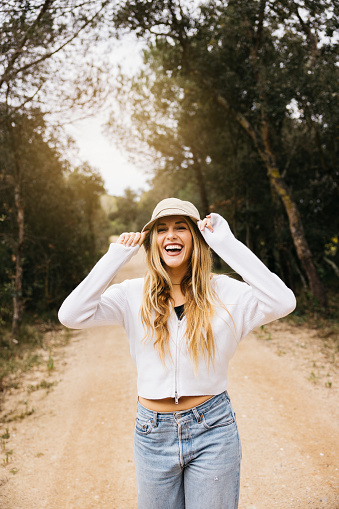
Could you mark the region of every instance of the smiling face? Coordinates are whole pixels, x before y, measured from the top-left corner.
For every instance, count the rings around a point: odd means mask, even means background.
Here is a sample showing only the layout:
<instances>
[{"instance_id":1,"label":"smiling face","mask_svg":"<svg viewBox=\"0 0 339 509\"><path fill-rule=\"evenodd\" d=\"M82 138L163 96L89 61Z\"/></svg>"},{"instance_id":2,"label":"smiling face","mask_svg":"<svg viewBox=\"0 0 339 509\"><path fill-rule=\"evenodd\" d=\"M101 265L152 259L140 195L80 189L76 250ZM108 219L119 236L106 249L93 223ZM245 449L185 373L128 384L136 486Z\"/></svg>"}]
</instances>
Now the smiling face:
<instances>
[{"instance_id":1,"label":"smiling face","mask_svg":"<svg viewBox=\"0 0 339 509\"><path fill-rule=\"evenodd\" d=\"M171 216L160 218L156 226L157 230L157 244L160 256L166 269L187 268L193 249L193 244L192 235L184 216L178 216Z\"/></svg>"}]
</instances>

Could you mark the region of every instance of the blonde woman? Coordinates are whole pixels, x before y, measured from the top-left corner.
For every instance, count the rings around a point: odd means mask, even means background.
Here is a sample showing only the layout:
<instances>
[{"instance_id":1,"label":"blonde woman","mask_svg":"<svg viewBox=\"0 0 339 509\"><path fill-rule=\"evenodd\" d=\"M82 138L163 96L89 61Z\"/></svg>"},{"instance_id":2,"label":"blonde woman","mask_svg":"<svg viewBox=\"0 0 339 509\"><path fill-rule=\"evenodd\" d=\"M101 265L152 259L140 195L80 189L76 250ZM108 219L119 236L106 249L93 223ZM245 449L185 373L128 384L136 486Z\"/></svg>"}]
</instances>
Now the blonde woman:
<instances>
[{"instance_id":1,"label":"blonde woman","mask_svg":"<svg viewBox=\"0 0 339 509\"><path fill-rule=\"evenodd\" d=\"M129 339L131 355L137 367L138 377L137 382L138 396L134 446L138 501L138 509L234 509L238 507L240 477L241 448L235 416L227 390L228 365L239 343L253 328L286 315L295 308L295 298L291 290L274 274L244 245L233 236L225 219L214 213L201 220L197 209L192 203L173 198L161 201L156 207L150 220L140 233L123 233L116 244L111 244L108 251L95 266L87 277L66 299L59 311L59 319L66 327L77 328L119 324L125 327ZM143 243L147 256L147 271L144 279L127 280L120 284L109 285L115 274L139 249ZM221 275L211 274L211 247L226 263L242 276L243 282Z\"/></svg>"}]
</instances>

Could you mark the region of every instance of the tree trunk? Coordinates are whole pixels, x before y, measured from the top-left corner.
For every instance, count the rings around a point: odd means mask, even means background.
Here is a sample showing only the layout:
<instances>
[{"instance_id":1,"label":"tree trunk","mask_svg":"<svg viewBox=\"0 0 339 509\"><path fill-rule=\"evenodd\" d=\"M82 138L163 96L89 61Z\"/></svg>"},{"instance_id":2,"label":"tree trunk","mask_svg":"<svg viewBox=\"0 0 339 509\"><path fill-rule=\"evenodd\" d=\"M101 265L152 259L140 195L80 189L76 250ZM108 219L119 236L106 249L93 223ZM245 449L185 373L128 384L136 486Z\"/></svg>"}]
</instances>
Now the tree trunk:
<instances>
[{"instance_id":1,"label":"tree trunk","mask_svg":"<svg viewBox=\"0 0 339 509\"><path fill-rule=\"evenodd\" d=\"M292 198L291 194L285 181L281 176L276 163L275 157L270 146L268 124L265 120L263 120L262 131L262 137L264 145L264 152L261 154L264 160L269 178L272 185L278 195L282 201L287 214L291 233L298 257L306 273L312 295L316 298L322 307L326 307L327 303L325 288L317 273L316 269L314 265L312 255L308 245L299 211L295 202Z\"/></svg>"},{"instance_id":2,"label":"tree trunk","mask_svg":"<svg viewBox=\"0 0 339 509\"><path fill-rule=\"evenodd\" d=\"M12 336L15 337L19 334L23 313L22 284L23 280L23 254L24 232L24 209L22 193L22 180L21 167L17 150L17 145L18 141L15 136L14 130L10 122L10 117L7 118L8 124L9 142L12 153L13 176L14 199L16 210L16 218L18 229L18 236L15 251L12 256L15 260L16 268L15 266L14 284L12 330Z\"/></svg>"},{"instance_id":3,"label":"tree trunk","mask_svg":"<svg viewBox=\"0 0 339 509\"><path fill-rule=\"evenodd\" d=\"M287 185L280 176L279 172L274 164L270 163L267 167L269 177L277 193L283 202L288 217L291 233L298 256L306 273L312 295L318 300L321 306L326 307L327 302L325 288L318 275L313 262L312 255L307 242L304 231L303 226L299 212L295 202L291 198Z\"/></svg>"},{"instance_id":4,"label":"tree trunk","mask_svg":"<svg viewBox=\"0 0 339 509\"><path fill-rule=\"evenodd\" d=\"M16 266L14 281L13 311L12 328L12 334L14 338L19 332L22 320L23 311L22 290L23 270L22 261L24 234L24 210L21 193L20 178L15 185L14 192L15 202L17 210L18 238L15 256Z\"/></svg>"},{"instance_id":5,"label":"tree trunk","mask_svg":"<svg viewBox=\"0 0 339 509\"><path fill-rule=\"evenodd\" d=\"M324 286L318 275L312 259L312 255L307 242L301 218L296 204L292 198L290 192L286 183L281 176L272 150L269 141L269 131L268 124L263 110L264 106L262 104L262 128L261 139L259 142L259 137L256 131L249 122L244 115L231 109L226 99L217 93L215 96L218 103L231 114L234 119L238 122L252 139L259 154L265 164L268 176L271 184L282 201L287 214L291 233L298 257L305 271L309 284L312 295L316 298L321 306L326 307L327 303L326 294Z\"/></svg>"}]
</instances>

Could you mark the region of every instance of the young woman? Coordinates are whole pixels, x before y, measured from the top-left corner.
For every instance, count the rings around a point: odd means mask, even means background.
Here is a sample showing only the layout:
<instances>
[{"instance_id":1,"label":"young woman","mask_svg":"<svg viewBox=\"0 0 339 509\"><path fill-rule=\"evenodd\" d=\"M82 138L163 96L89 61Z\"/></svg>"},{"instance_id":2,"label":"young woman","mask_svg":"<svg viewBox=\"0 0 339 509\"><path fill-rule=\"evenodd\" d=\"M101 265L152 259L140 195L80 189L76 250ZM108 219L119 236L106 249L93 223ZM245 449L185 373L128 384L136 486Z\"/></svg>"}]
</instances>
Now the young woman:
<instances>
[{"instance_id":1,"label":"young woman","mask_svg":"<svg viewBox=\"0 0 339 509\"><path fill-rule=\"evenodd\" d=\"M213 213L201 221L198 211L193 204L174 198L161 200L154 210L151 221L146 224L141 233L123 233L117 243L113 244L82 283L66 299L59 311L59 319L66 327L77 328L119 324L125 327L129 339L131 355L137 367L138 377L137 381L138 395L134 448L139 509L236 509L238 505L240 476L241 447L235 417L227 391L228 364L240 340L254 328L286 315L295 308L295 298L291 290L274 274L244 245L233 236L227 223L220 215ZM147 272L144 279L127 280L119 284L109 285L115 274L139 249L143 243L147 256ZM242 276L244 283L224 275L211 274L211 247L226 263Z\"/></svg>"}]
</instances>

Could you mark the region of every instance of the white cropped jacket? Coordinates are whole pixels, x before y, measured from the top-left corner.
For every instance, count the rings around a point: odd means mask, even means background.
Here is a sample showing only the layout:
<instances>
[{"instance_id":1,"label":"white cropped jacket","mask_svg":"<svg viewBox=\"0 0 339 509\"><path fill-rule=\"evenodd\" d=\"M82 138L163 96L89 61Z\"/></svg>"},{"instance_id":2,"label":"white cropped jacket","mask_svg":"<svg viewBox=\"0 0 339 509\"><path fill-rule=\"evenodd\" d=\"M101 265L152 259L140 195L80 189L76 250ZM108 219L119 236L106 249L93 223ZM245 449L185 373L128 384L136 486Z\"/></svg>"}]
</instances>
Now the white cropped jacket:
<instances>
[{"instance_id":1,"label":"white cropped jacket","mask_svg":"<svg viewBox=\"0 0 339 509\"><path fill-rule=\"evenodd\" d=\"M227 389L228 365L240 340L248 334L254 327L262 325L289 314L295 308L296 302L293 292L273 273L243 244L234 237L226 220L212 212L211 220L214 231L210 232L206 227L201 233L208 244L229 266L242 276L244 283L224 275L213 275L212 284L217 294L227 310L222 307L218 307L212 322L215 345L215 355L214 366L209 367L205 356L200 357L198 374L194 373L193 365L187 350L185 338L186 316L180 322L172 308L169 321L171 359L167 358L165 366L161 363L158 352L151 341L142 341L145 335L139 312L142 300L144 278L134 279L109 286L112 279L119 270L139 250L139 246L127 247L120 244L111 244L107 252L97 263L88 275L63 302L58 315L60 322L70 328L78 329L118 324L124 326L129 339L130 352L137 368L137 387L139 396L150 399L173 397L177 403L180 396L216 395Z\"/></svg>"}]
</instances>

